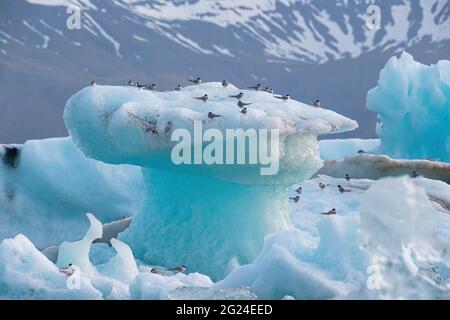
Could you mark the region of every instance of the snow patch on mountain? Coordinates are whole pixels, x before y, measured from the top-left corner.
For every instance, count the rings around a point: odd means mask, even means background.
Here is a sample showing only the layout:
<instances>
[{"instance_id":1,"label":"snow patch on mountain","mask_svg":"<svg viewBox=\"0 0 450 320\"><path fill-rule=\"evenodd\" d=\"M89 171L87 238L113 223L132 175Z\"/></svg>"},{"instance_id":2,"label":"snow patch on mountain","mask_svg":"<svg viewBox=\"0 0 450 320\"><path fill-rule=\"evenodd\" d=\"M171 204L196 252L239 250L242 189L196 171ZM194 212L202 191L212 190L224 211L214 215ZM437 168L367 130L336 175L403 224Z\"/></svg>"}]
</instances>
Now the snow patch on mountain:
<instances>
[{"instance_id":1,"label":"snow patch on mountain","mask_svg":"<svg viewBox=\"0 0 450 320\"><path fill-rule=\"evenodd\" d=\"M36 47L44 49L47 49L50 39L50 37L37 30L35 26L29 24L27 21L23 20L23 24L31 31L37 34L43 38L44 40L43 44L41 45L37 45Z\"/></svg>"},{"instance_id":2,"label":"snow patch on mountain","mask_svg":"<svg viewBox=\"0 0 450 320\"><path fill-rule=\"evenodd\" d=\"M347 58L356 58L365 53L391 50L399 52L406 47L422 41L428 41L434 43L450 40L450 26L449 19L450 5L447 0L421 0L414 2L403 0L388 3L375 1L381 9L381 27L378 31L367 28L366 23L370 15L367 11L369 4L364 0L327 2L282 0L257 0L246 1L244 5L239 0L221 1L198 0L192 1L153 1L115 0L107 4L122 13L120 19L125 19L157 33L163 37L197 53L205 55L224 55L233 59L234 55L228 38L221 35L212 44L206 43L203 30L209 30L214 35L221 34L223 29L234 35L238 43L256 42L268 60L280 62L293 61L320 63ZM31 4L47 6L66 6L75 5L80 7L85 18L82 28L95 36L102 36L113 45L117 56L121 57L119 42L126 39L114 39L110 30L113 26L98 18L106 9L99 6L105 4L95 0L26 0Z\"/></svg>"}]
</instances>

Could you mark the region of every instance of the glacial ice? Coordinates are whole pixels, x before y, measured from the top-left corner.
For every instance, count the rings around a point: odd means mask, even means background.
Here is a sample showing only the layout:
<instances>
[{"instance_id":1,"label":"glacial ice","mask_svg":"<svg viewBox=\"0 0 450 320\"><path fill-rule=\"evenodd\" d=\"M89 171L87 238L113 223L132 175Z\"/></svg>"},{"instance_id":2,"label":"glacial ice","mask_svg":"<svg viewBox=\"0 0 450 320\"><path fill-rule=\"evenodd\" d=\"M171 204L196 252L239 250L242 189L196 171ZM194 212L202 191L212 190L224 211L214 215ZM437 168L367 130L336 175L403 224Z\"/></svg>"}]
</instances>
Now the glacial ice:
<instances>
[{"instance_id":1,"label":"glacial ice","mask_svg":"<svg viewBox=\"0 0 450 320\"><path fill-rule=\"evenodd\" d=\"M442 270L449 270L450 264L450 257L448 251L450 240L449 229L437 227L448 224L449 217L435 210L428 198L426 189L415 184L412 179L404 177L402 178L390 178L379 181L369 190L364 198L361 209L361 231L364 246L370 257L372 263L378 267L376 283L380 292L381 297L389 299L450 299L450 282L439 271L438 264ZM447 186L447 198L450 193Z\"/></svg>"},{"instance_id":2,"label":"glacial ice","mask_svg":"<svg viewBox=\"0 0 450 320\"><path fill-rule=\"evenodd\" d=\"M261 299L281 299L287 295L300 299L330 299L335 297L348 295L354 287L350 284L332 279L316 264L307 260L314 260L315 248L310 243L310 235L299 230L288 230L267 237L262 252L252 264L239 267L224 279L215 284L214 289L219 290L241 287L249 287ZM327 236L324 232L320 236Z\"/></svg>"},{"instance_id":3,"label":"glacial ice","mask_svg":"<svg viewBox=\"0 0 450 320\"><path fill-rule=\"evenodd\" d=\"M209 288L214 284L209 277L198 273L192 273L188 275L180 274L168 277L150 273L140 273L130 285L130 298L136 300L165 300L169 299L171 294L178 289L187 287L202 288Z\"/></svg>"},{"instance_id":4,"label":"glacial ice","mask_svg":"<svg viewBox=\"0 0 450 320\"><path fill-rule=\"evenodd\" d=\"M40 249L59 244L63 241L71 241L80 239L84 235L87 225L85 217L86 212L92 212L104 223L121 219L124 215L133 215L138 209L144 194L144 185L139 167L124 165L117 166L109 165L87 158L82 152L78 151L70 138L60 138L28 141L23 145L15 145L19 150L14 167L6 165L4 158L5 151L4 146L0 144L0 239L10 238L22 233L34 243ZM45 216L45 223L40 223L43 218Z\"/></svg>"},{"instance_id":5,"label":"glacial ice","mask_svg":"<svg viewBox=\"0 0 450 320\"><path fill-rule=\"evenodd\" d=\"M341 132L356 129L357 123L326 109L315 108L293 100L282 101L265 92L241 90L231 85L224 89L220 83L206 83L201 85L185 87L181 92L154 92L129 87L93 86L85 88L70 98L66 105L64 117L68 129L76 145L89 157L111 164L129 164L141 166L147 192L141 211L134 217L131 227L118 237L130 245L136 257L149 264L171 266L183 264L189 265L191 271L199 271L218 280L231 271L235 265L249 263L257 256L263 244L264 235L290 228L287 206L288 195L285 188L290 184L307 179L321 166L317 136L324 134ZM264 165L186 164L176 165L171 158L171 152L176 143L170 140L174 129L186 129L194 138L197 133L194 120L202 121L203 130L214 129L223 135L222 145L235 140L226 138L226 129L279 129L279 143L275 143L275 150L280 154L279 171L276 175L268 176L260 175ZM244 101L253 103L248 109L248 114L243 115L235 100L229 96L244 92ZM203 142L193 141L191 146L195 154L196 147L204 147ZM208 93L209 99L207 103L194 99ZM208 112L221 115L219 119L208 119ZM243 153L249 155L250 146L247 142Z\"/></svg>"},{"instance_id":6,"label":"glacial ice","mask_svg":"<svg viewBox=\"0 0 450 320\"><path fill-rule=\"evenodd\" d=\"M355 180L349 181L323 176L301 183L303 190L300 203L292 203L290 212L296 229L271 235L266 238L264 247L257 259L251 264L240 266L225 278L214 285L215 289L232 288L247 286L260 298L279 299L286 295L299 299L331 299L354 298L358 299L403 298L428 299L450 297L450 272L446 250L450 242L450 209L443 208L439 202L429 201L437 197L450 202L450 186L442 182L422 178L414 179L407 177L386 179L375 182L371 180ZM416 261L402 260L405 256L404 246L413 244ZM337 216L324 216L319 213L329 211L332 204L337 210ZM352 191L344 195L337 190L338 183ZM411 275L406 267L416 265L417 273ZM319 181L329 186L324 191L318 187ZM293 194L299 185L295 185L291 188ZM391 261L399 265L391 269ZM386 278L380 276L380 269Z\"/></svg>"},{"instance_id":7,"label":"glacial ice","mask_svg":"<svg viewBox=\"0 0 450 320\"><path fill-rule=\"evenodd\" d=\"M266 238L264 247L257 259L251 264L238 267L228 276L223 280L216 283L215 287L219 289L237 287L244 285L249 287L259 298L274 299L282 299L286 294L297 299L329 299L343 297L347 297L355 292L364 291L368 263L365 252L360 249L361 242L358 230L359 214L359 203L365 191L374 181L368 180L351 181L351 185L344 179L338 179L324 176L320 176L290 187L290 195L296 195L295 191L300 185L303 189L299 203L290 203L290 214L295 229L281 232ZM341 195L337 188L339 184L352 189L351 193ZM339 214L335 216L325 216L320 213L329 211L334 206ZM329 186L324 190L319 189L319 181ZM285 274L289 276L286 282Z\"/></svg>"},{"instance_id":8,"label":"glacial ice","mask_svg":"<svg viewBox=\"0 0 450 320\"><path fill-rule=\"evenodd\" d=\"M294 100L284 101L276 99L270 93L245 90L241 90L231 85L224 89L220 83L206 83L199 86L187 86L180 92L156 92L127 87L95 86L85 88L70 98L65 107L64 120L71 136L75 143L88 157L112 164L131 164L153 169L198 174L231 182L250 184L277 184L281 181L285 183L303 180L311 171L320 167L320 161L315 154L317 147L316 137L323 134L338 133L353 130L358 126L356 122L328 110L309 106ZM171 140L171 133L176 129L185 129L195 136L193 121L202 121L204 131L212 128L221 131L225 140L227 129L278 129L280 137L280 172L274 180L267 176L261 176L259 165L219 165L175 165L171 158L171 150L177 144ZM237 105L237 100L228 96L244 92L244 101L253 103L248 109L248 115L242 115ZM206 104L193 98L209 94L209 99ZM221 115L219 119L208 119L208 112ZM294 156L304 161L293 161ZM298 169L293 175L293 169ZM304 144L304 148L297 147Z\"/></svg>"},{"instance_id":9,"label":"glacial ice","mask_svg":"<svg viewBox=\"0 0 450 320\"><path fill-rule=\"evenodd\" d=\"M35 247L25 236L19 234L13 239L4 239L0 245L0 298L7 299L102 299L101 292L94 288L89 278L80 273L80 290L72 290L67 287L67 283L68 277L59 271L57 267L51 262L40 252Z\"/></svg>"},{"instance_id":10,"label":"glacial ice","mask_svg":"<svg viewBox=\"0 0 450 320\"><path fill-rule=\"evenodd\" d=\"M369 109L378 113L379 121L377 131L381 141L381 147L379 152L395 158L418 159L429 158L435 160L450 162L450 61L444 60L434 65L429 66L416 62L412 56L405 52L400 58L392 57L381 72L377 87L368 92L367 105Z\"/></svg>"},{"instance_id":11,"label":"glacial ice","mask_svg":"<svg viewBox=\"0 0 450 320\"><path fill-rule=\"evenodd\" d=\"M105 264L106 263L118 253L112 248L112 247L105 243L95 243L95 241L91 247L89 259L96 266ZM55 261L56 263L56 258Z\"/></svg>"},{"instance_id":12,"label":"glacial ice","mask_svg":"<svg viewBox=\"0 0 450 320\"><path fill-rule=\"evenodd\" d=\"M18 154L5 155L6 148L0 147L0 298L13 299L312 299L450 299L450 184L450 164L422 159L448 160L448 123L449 69L447 61L430 67L418 65L405 53L401 58L391 60L381 75L378 87L369 94L369 106L376 106L384 127L379 128L380 140L338 140L317 142L317 136L329 132L345 131L355 127L355 123L326 110L311 108L295 101L275 101L266 93L245 91L245 102L254 102L246 118L233 114L238 108L226 96L240 92L237 88L211 84L185 88L182 92L150 92L133 88L97 86L86 88L71 98L66 107L65 119L73 138L30 141L18 148ZM201 119L205 128L280 128L281 171L275 177L260 177L259 166L175 166L170 163L170 150L173 145L165 129L190 128L192 119ZM68 277L57 269L70 263L79 266L80 288L68 288ZM63 242L56 265L37 249ZM100 221L108 224L103 239L119 236L108 243L92 243L104 233ZM166 268L187 264L186 274L169 272ZM118 223L122 226L132 222L128 230L120 234L114 221L132 214ZM299 203L287 201L301 185L302 191ZM209 111L224 115L223 119L209 120L203 116ZM94 212L88 216L92 226L81 241L86 228L84 212ZM211 101L205 104L190 98L210 94ZM319 148L325 166L311 179L301 183L320 168ZM391 159L380 152L403 158L422 158L413 160ZM321 215L332 208L338 210L335 216ZM416 170L422 177L412 179L406 176ZM149 272L154 267L166 271L163 275ZM339 184L351 192L341 194L337 188ZM342 178L347 172L354 178L350 182ZM374 181L387 175L402 176ZM360 148L370 154L356 155ZM322 191L319 181L327 186Z\"/></svg>"},{"instance_id":13,"label":"glacial ice","mask_svg":"<svg viewBox=\"0 0 450 320\"><path fill-rule=\"evenodd\" d=\"M289 203L290 216L294 228L267 236L263 248L255 260L245 265L234 265L233 271L225 278L214 284L208 276L197 273L190 273L188 265L187 274L163 275L150 273L151 267L135 260L127 244L111 240L115 248L109 248L106 243L92 244L90 262L97 271L90 273L81 271L81 288L73 291L67 288L67 277L23 236L4 240L0 245L0 297L20 299L219 299L241 298L246 299L281 299L287 296L299 299L386 298L448 298L450 278L449 260L442 248L447 248L450 243L450 208L446 208L443 203L450 203L450 186L442 182L423 178L411 179L406 177L379 181L338 179L325 176L319 176L300 184L303 188L300 203ZM396 267L383 274L386 279L402 290L396 290L382 283L380 288L369 288L369 284L377 284L377 277L374 282L371 266L389 267L388 261L394 261ZM337 216L326 216L319 214L329 210L332 205L337 209ZM339 183L352 191L343 195L336 189ZM86 236L91 239L100 235L97 225L95 235L89 230ZM289 194L293 194L300 185L296 184L289 188ZM319 181L329 186L324 191L318 187Z\"/></svg>"},{"instance_id":14,"label":"glacial ice","mask_svg":"<svg viewBox=\"0 0 450 320\"><path fill-rule=\"evenodd\" d=\"M97 220L92 214L88 213L87 217L90 223L90 228L83 239L73 242L64 242L59 246L57 264L60 268L64 268L71 264L75 265L78 267L84 272L88 274L95 274L95 268L90 261L90 249L93 242L97 239L101 238L103 234L103 227L100 221Z\"/></svg>"},{"instance_id":15,"label":"glacial ice","mask_svg":"<svg viewBox=\"0 0 450 320\"><path fill-rule=\"evenodd\" d=\"M132 287L131 294L137 294L136 286L142 287L141 297L151 298L148 290L161 290L160 294L152 298L168 298L167 294L177 288L188 287L206 288L211 286L212 282L207 276L198 274L179 274L170 277L155 275L143 270L139 270L130 248L124 243L116 239L110 240L117 254L113 255L104 254L109 250L105 248L106 244L92 244L92 240L101 236L101 225L93 215L87 215L92 225L87 232L83 240L73 243L62 243L60 250L60 268L45 257L25 236L19 235L12 239L4 239L0 245L0 298L15 299L130 299L130 286ZM72 268L77 271L70 276L60 271L68 266L67 261L73 261ZM93 261L97 261L96 266L90 261L89 254L91 246L98 249L94 252L98 255ZM98 252L101 252L105 261L99 261ZM149 275L152 281L147 281L146 275Z\"/></svg>"},{"instance_id":16,"label":"glacial ice","mask_svg":"<svg viewBox=\"0 0 450 320\"><path fill-rule=\"evenodd\" d=\"M128 245L116 239L111 239L111 243L117 254L109 260L106 264L102 265L101 270L105 270L101 273L124 282L131 282L139 273L138 268L136 263L132 252Z\"/></svg>"}]
</instances>

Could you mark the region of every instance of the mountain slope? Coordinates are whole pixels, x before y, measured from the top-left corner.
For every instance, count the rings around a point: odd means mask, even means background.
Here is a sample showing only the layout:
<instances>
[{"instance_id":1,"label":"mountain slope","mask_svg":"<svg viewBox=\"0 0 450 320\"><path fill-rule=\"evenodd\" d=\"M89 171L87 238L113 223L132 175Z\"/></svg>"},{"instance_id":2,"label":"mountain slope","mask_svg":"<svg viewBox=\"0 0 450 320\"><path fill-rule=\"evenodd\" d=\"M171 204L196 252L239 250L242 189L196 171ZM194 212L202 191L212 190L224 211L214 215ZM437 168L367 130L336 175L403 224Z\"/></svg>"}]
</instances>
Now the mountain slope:
<instances>
[{"instance_id":1,"label":"mountain slope","mask_svg":"<svg viewBox=\"0 0 450 320\"><path fill-rule=\"evenodd\" d=\"M339 112L359 120L362 128L356 135L367 137L374 135L375 116L364 108L366 91L375 85L379 70L390 56L407 49L425 63L450 56L450 3L445 0L407 0L375 1L381 8L381 30L369 30L365 25L368 15L366 1L287 0L211 1L203 0L167 1L117 0L110 1L90 0L5 0L0 3L0 85L5 89L0 96L0 141L8 142L66 134L61 115L64 103L71 94L94 78L99 82L123 84L131 77L147 82L157 82L160 88L169 88L185 81L186 77L199 75L210 80L226 78L239 85L248 85L254 82L263 82L282 93L289 93L299 100L308 101L318 98ZM81 7L81 30L69 30L66 25L69 15L65 10L70 4Z\"/></svg>"}]
</instances>

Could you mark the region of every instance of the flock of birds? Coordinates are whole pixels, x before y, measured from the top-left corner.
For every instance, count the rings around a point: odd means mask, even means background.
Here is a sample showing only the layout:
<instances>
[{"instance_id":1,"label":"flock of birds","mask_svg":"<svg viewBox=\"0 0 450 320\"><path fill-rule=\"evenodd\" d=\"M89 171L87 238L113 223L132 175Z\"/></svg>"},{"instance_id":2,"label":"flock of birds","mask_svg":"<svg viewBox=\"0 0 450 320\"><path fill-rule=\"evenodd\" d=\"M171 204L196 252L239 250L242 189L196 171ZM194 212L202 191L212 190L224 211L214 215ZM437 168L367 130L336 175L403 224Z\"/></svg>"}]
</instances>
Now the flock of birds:
<instances>
[{"instance_id":1,"label":"flock of birds","mask_svg":"<svg viewBox=\"0 0 450 320\"><path fill-rule=\"evenodd\" d=\"M187 269L186 265L182 265L174 268L166 269L152 268L149 273L157 274L162 276L166 276L173 275L179 273L184 273ZM69 277L73 275L76 270L71 263L65 268L58 269L62 273L63 273ZM297 196L293 197L289 197L293 202L298 203L300 202L300 196L303 192L303 187L300 187L296 189ZM337 210L334 208L327 212L323 212L320 214L330 216L337 215ZM336 186L341 194L347 193L352 191L345 188L340 185ZM324 190L331 185L320 182L318 187L322 190ZM416 179L420 176L415 170L410 174L410 178ZM349 183L352 178L349 174L345 174L345 178ZM364 151L359 151L358 154L364 154Z\"/></svg>"},{"instance_id":2,"label":"flock of birds","mask_svg":"<svg viewBox=\"0 0 450 320\"><path fill-rule=\"evenodd\" d=\"M300 195L301 195L303 191L303 187L300 187L296 189L297 196L288 198L293 201L295 203L299 203L300 201ZM340 185L336 186L341 194L342 194L350 192L352 191L348 189L346 189ZM323 215L336 215L337 213L336 209L334 208L330 210L331 211L320 213ZM321 182L320 181L319 186L320 190L325 190L331 184L325 184ZM345 174L345 178L348 182L352 179L349 174Z\"/></svg>"},{"instance_id":3,"label":"flock of birds","mask_svg":"<svg viewBox=\"0 0 450 320\"><path fill-rule=\"evenodd\" d=\"M167 271L171 275L185 272L187 268L185 265L181 265L174 268L164 270L162 269L153 268L149 271L154 274L167 275ZM241 111L242 114L247 114L247 106L253 105L250 103L246 103L242 101L245 93L241 92L239 94L230 96L230 98L234 98L238 100L237 104ZM127 86L135 87L139 89L154 91L156 90L156 84L143 85L130 79ZM261 91L274 94L274 90L268 87L263 88L261 84L257 84L246 88L257 91ZM58 269L63 273L69 276L73 275L76 271L71 263L65 268ZM303 187L299 187L296 191L297 195L288 199L292 200L295 203L299 203L301 198L300 197L303 191ZM201 85L202 81L200 77L193 79L188 79L189 82L195 85ZM277 99L285 101L290 100L290 94L285 94L287 95L273 96ZM350 190L345 188L340 185L336 186L341 194L352 192ZM334 208L329 211L321 213L323 215L327 215L329 216L337 214L337 210ZM214 119L222 116L208 111L208 119ZM200 97L195 97L193 98L205 102L206 103L209 98L207 94ZM320 190L324 190L331 185L329 184L325 184L320 181L319 186ZM317 108L321 108L321 104L320 100L313 101L313 106ZM414 170L410 175L411 178L418 178L420 175ZM184 88L181 84L172 89L174 91L180 91ZM225 89L230 84L227 80L223 80L222 85ZM345 174L345 178L348 182L352 179L349 174ZM359 150L357 154L362 155L367 153L363 150ZM90 86L95 86L96 82L92 81Z\"/></svg>"},{"instance_id":4,"label":"flock of birds","mask_svg":"<svg viewBox=\"0 0 450 320\"><path fill-rule=\"evenodd\" d=\"M246 115L248 111L247 107L253 104L251 103L242 102L245 93L241 92L236 95L228 96L238 100L237 105L241 110L242 114ZM128 86L145 90L156 91L157 87L156 84L145 85L138 82L134 82L131 78L128 82ZM248 89L265 92L272 94L274 94L274 89L267 87L263 88L263 86L259 83L254 86L246 87ZM178 273L186 271L186 266L182 265L171 269L166 269L171 273ZM75 273L71 263L67 268L61 269L59 270L69 276ZM274 98L285 101L291 100L290 94L285 95L274 95ZM203 83L202 79L199 77L195 79L188 79L189 82L195 85L200 85ZM210 97L206 94L199 97L194 97L194 99L202 101L206 103ZM164 270L154 268L149 272L156 274L165 275ZM208 112L208 118L211 119L222 117L221 115L215 114L212 112ZM316 100L312 103L315 108L321 108L321 104L320 100ZM172 89L172 91L180 91L184 88L181 84ZM222 80L222 86L226 88L231 84L226 80ZM298 203L300 200L300 196L298 195L291 199ZM336 210L334 209L327 213L323 214L336 214ZM97 82L92 81L90 86L95 86ZM302 190L301 187L297 191L300 195ZM320 184L325 187L322 188L323 189L327 186ZM345 192L349 192L346 189Z\"/></svg>"},{"instance_id":5,"label":"flock of birds","mask_svg":"<svg viewBox=\"0 0 450 320\"><path fill-rule=\"evenodd\" d=\"M174 268L166 269L165 270L156 268L152 268L149 273L157 274L163 276L172 275L185 272L187 268L185 265L181 265ZM71 263L65 268L58 269L68 276L72 276L76 271ZM303 192L303 187L299 186L296 190L297 195L288 199L292 200L295 203L299 203L301 198L300 196ZM326 215L328 216L337 215L337 210L334 208L326 212L322 212L321 215ZM342 185L338 185L337 187L340 193L343 194L352 192L351 190L345 189ZM322 190L324 190L331 185L320 182L318 187ZM414 170L409 176L413 179L420 177L420 175ZM348 182L352 181L352 177L347 173L344 178ZM367 153L362 150L358 151L359 156Z\"/></svg>"},{"instance_id":6,"label":"flock of birds","mask_svg":"<svg viewBox=\"0 0 450 320\"><path fill-rule=\"evenodd\" d=\"M240 109L241 107L241 113L245 115L248 111L247 106L253 105L250 103L242 102L245 93L241 92L236 95L229 96L230 98L234 98L238 100L237 104ZM139 89L154 91L156 90L156 84L144 85L138 82L134 82L131 78L128 82L128 86L135 87ZM263 88L263 86L259 83L254 86L247 87L247 89L251 89L257 91L268 92L266 93L274 94L274 89L267 87ZM300 200L300 195L302 192L302 186L296 190L298 194L294 197L289 198L297 204ZM202 78L198 77L195 79L186 79L191 83L195 85L200 85L203 83ZM290 94L278 96L274 95L274 98L286 101L290 100ZM199 97L195 97L193 98L205 102L206 103L210 97L206 94ZM338 185L338 191L342 194L352 191L350 190L346 189L340 185ZM221 115L215 114L212 112L208 112L208 118L211 119L222 117ZM335 208L322 214L325 215L333 215L337 214L336 210ZM316 100L311 104L317 108L321 108L321 104L320 100ZM222 86L226 88L231 84L226 80L222 80ZM184 88L181 84L172 89L174 91L180 91ZM410 178L416 178L420 175L415 171L410 174ZM323 190L329 186L319 182L319 187ZM361 155L366 154L365 150L359 150L357 154ZM348 182L351 178L348 174L344 177ZM95 87L96 82L92 80L91 85Z\"/></svg>"},{"instance_id":7,"label":"flock of birds","mask_svg":"<svg viewBox=\"0 0 450 320\"><path fill-rule=\"evenodd\" d=\"M296 189L296 191L297 195L289 198L291 200L295 203L299 203L301 198L300 197L303 191L303 190L302 186ZM337 187L340 193L343 194L353 192L350 190L345 188L341 186L343 185L338 185ZM320 213L323 215L336 215L337 213L336 209L334 208L330 210L331 211ZM319 186L320 190L325 190L331 184L325 184L321 182L320 181ZM415 171L413 171L409 176L410 178L415 179L421 176ZM349 174L345 174L345 180L347 180L347 182L350 182L352 178ZM357 154L362 155L366 153L366 152L362 150L360 150Z\"/></svg>"},{"instance_id":8,"label":"flock of birds","mask_svg":"<svg viewBox=\"0 0 450 320\"><path fill-rule=\"evenodd\" d=\"M174 275L178 273L184 273L187 269L186 265L183 265L168 269L164 269L154 268L150 269L150 273L157 274L163 276L167 276ZM69 277L73 275L76 271L73 264L69 264L66 268L60 268L59 271ZM293 202L298 203L300 202L300 196L303 192L303 187L300 187L296 189L297 196L293 197L289 197ZM320 214L330 216L337 215L337 210L334 208L327 212L323 212ZM338 184L337 188L341 194L351 192L351 190L345 188ZM324 190L331 185L320 182L318 187L322 190ZM415 170L409 176L414 179L420 176ZM352 178L349 174L345 174L345 178L349 183ZM367 153L361 150L357 153L361 155Z\"/></svg>"},{"instance_id":9,"label":"flock of birds","mask_svg":"<svg viewBox=\"0 0 450 320\"><path fill-rule=\"evenodd\" d=\"M150 269L150 273L156 274L164 276L172 275L185 272L187 268L185 265L181 265L174 268L166 269L166 270L154 268ZM76 270L71 262L67 267L58 269L60 272L68 276L69 277L73 275L76 271Z\"/></svg>"},{"instance_id":10,"label":"flock of birds","mask_svg":"<svg viewBox=\"0 0 450 320\"><path fill-rule=\"evenodd\" d=\"M252 103L246 103L241 100L244 96L244 92L240 92L239 94L230 96L230 98L234 98L238 100L237 105L241 110L240 112L245 115L248 113L248 106L252 105ZM138 82L134 82L131 78L128 82L128 86L134 87L145 90L156 91L157 86L154 84L145 85ZM266 93L274 94L274 89L267 87L263 88L263 86L259 83L254 86L247 87L247 89L251 89L257 91L268 92ZM187 79L187 81L195 85L200 85L203 83L202 78L198 77L195 79ZM291 100L290 94L285 95L274 95L274 98L285 101ZM205 104L209 98L208 94L204 95L199 97L195 97L193 98L204 102ZM208 119L215 119L223 116L209 112L208 113ZM321 108L321 104L320 100L315 100L312 105L317 108ZM180 91L184 88L181 84L172 89L172 91ZM226 88L231 84L226 80L222 80L222 86ZM92 81L90 86L95 86L97 82Z\"/></svg>"}]
</instances>

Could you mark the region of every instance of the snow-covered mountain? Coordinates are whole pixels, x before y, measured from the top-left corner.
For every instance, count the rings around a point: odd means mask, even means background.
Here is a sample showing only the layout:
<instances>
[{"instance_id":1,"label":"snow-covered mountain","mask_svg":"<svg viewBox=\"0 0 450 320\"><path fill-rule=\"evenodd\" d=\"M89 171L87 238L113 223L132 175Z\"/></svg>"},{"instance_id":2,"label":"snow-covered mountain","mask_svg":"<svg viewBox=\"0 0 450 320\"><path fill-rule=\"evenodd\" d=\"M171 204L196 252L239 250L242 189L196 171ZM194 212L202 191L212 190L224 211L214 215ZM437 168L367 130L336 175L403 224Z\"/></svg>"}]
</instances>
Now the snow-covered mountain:
<instances>
[{"instance_id":1,"label":"snow-covered mountain","mask_svg":"<svg viewBox=\"0 0 450 320\"><path fill-rule=\"evenodd\" d=\"M0 83L4 90L0 95L0 141L22 141L28 138L38 138L66 134L61 115L64 104L71 94L94 78L99 82L124 83L131 77L145 81L157 82L159 88L169 88L183 82L187 77L200 75L208 80L228 79L240 86L262 81L279 92L288 93L305 102L318 97L339 112L355 118L362 124L362 130L355 135L373 136L375 117L364 108L366 91L375 85L379 70L390 56L407 49L423 62L435 62L450 55L450 2L446 0L392 0L388 1L346 0L331 1L327 0L174 0L168 1L146 0L2 0L0 6ZM371 14L367 9L373 3L381 8L380 30L370 30L365 24ZM67 21L73 11L67 12L67 8L74 5L81 9L81 29L68 30ZM34 116L32 121L23 123L30 114ZM25 86L28 94L21 93Z\"/></svg>"},{"instance_id":2,"label":"snow-covered mountain","mask_svg":"<svg viewBox=\"0 0 450 320\"><path fill-rule=\"evenodd\" d=\"M76 5L82 9L82 27L88 36L101 38L110 44L118 58L127 58L121 50L127 41L139 41L143 44L151 45L145 34L149 32L156 33L168 40L199 54L208 55L222 55L230 58L257 51L270 61L296 61L321 63L350 57L354 58L371 51L401 50L425 39L434 44L450 38L450 2L446 0L398 0L390 1L344 0L333 1L315 0L252 0L248 1L234 0L225 1L209 0L182 1L178 0L164 1L120 0L109 1L81 0L25 0L29 3L44 6L66 6ZM51 37L64 37L64 32L57 23L43 19L34 19L30 21L22 20L23 26L42 39L41 44L36 44L41 48L47 48ZM116 22L104 18L105 13L116 19L124 20L143 28L140 34L130 34L123 37L117 36L114 31ZM365 24L374 13L368 9L371 3L375 3L380 7L381 23L379 30L371 30ZM2 43L6 45L9 37L14 42L14 35L2 31ZM249 50L248 41L253 42L252 46L253 50Z\"/></svg>"}]
</instances>

